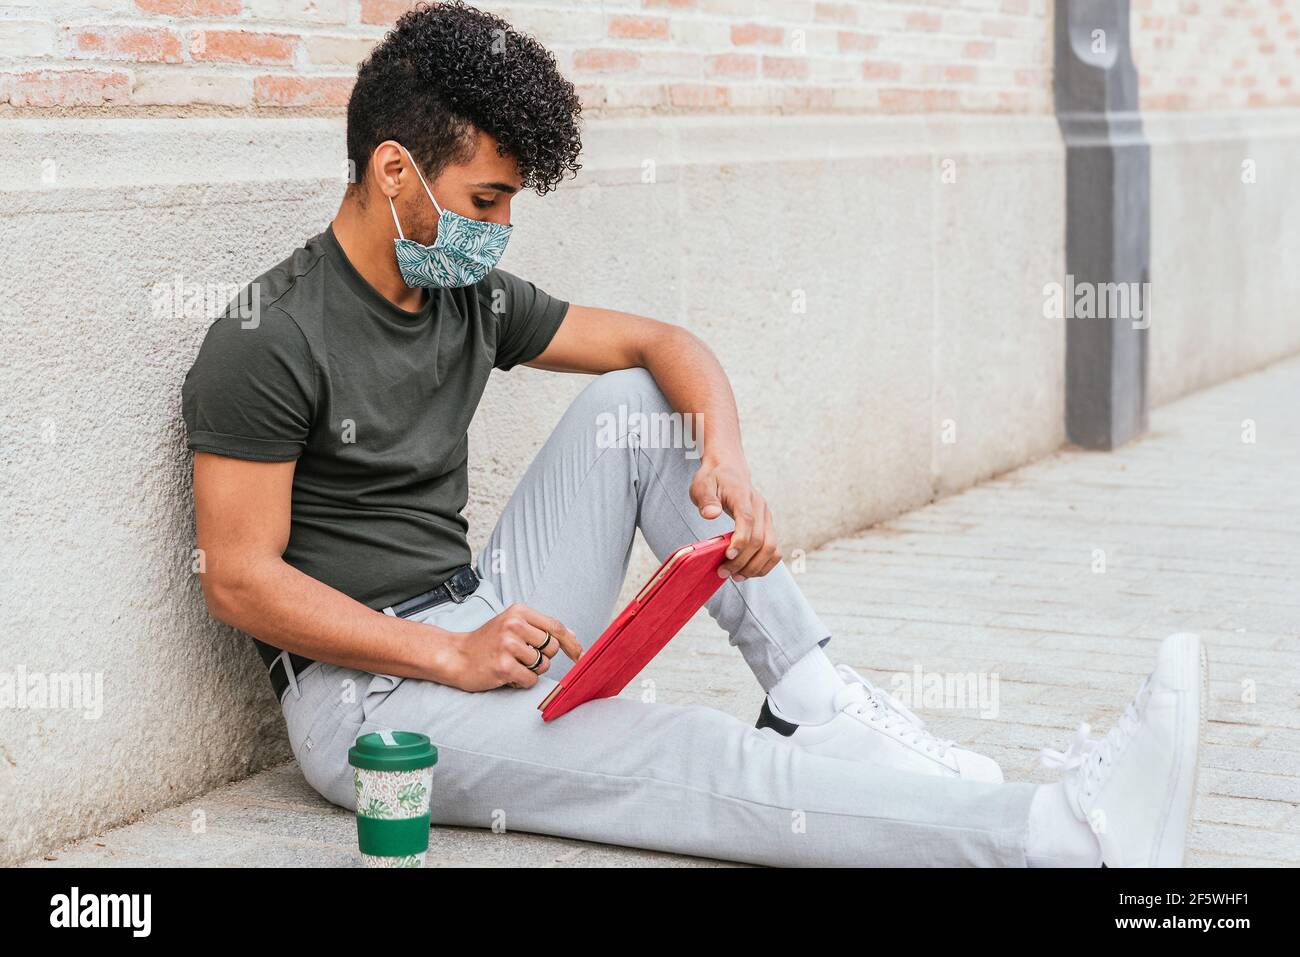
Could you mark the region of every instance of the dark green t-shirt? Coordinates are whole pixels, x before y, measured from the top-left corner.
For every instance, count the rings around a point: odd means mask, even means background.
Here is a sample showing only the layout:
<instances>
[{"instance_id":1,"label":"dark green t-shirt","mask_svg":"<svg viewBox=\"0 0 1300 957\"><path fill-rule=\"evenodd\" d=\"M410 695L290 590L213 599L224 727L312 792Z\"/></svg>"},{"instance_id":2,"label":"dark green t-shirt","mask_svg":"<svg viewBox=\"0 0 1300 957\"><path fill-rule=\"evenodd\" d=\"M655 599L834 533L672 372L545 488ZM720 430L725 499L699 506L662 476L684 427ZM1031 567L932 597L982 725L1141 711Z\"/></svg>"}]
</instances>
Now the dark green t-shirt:
<instances>
[{"instance_id":1,"label":"dark green t-shirt","mask_svg":"<svg viewBox=\"0 0 1300 957\"><path fill-rule=\"evenodd\" d=\"M284 561L376 610L428 590L471 559L462 512L467 500L468 429L492 368L508 369L539 356L559 328L569 304L498 268L472 287L430 291L418 314L397 308L360 277L329 228L258 279L209 330L182 389L189 449L256 461L297 461L292 486L291 531Z\"/></svg>"}]
</instances>

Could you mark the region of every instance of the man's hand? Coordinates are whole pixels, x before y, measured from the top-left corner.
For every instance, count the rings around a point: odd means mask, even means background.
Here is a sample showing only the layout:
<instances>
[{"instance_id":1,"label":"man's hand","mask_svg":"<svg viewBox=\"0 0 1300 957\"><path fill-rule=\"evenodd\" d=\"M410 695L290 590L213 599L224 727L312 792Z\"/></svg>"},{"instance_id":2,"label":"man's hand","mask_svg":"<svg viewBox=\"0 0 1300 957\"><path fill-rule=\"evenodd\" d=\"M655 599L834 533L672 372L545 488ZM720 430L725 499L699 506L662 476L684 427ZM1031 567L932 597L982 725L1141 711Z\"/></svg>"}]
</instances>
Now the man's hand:
<instances>
[{"instance_id":1,"label":"man's hand","mask_svg":"<svg viewBox=\"0 0 1300 957\"><path fill-rule=\"evenodd\" d=\"M538 676L548 670L550 659L561 649L574 662L584 652L574 633L557 620L516 602L474 631L454 634L453 644L457 650L458 663L453 684L463 690L477 692L508 686L528 689L537 683ZM542 660L533 671L529 667L537 660L540 649Z\"/></svg>"},{"instance_id":2,"label":"man's hand","mask_svg":"<svg viewBox=\"0 0 1300 957\"><path fill-rule=\"evenodd\" d=\"M720 577L732 577L737 582L767 574L781 559L769 509L763 496L753 485L747 469L743 464L706 462L696 471L689 493L703 518L715 519L724 511L734 519L736 527L724 562L717 571Z\"/></svg>"}]
</instances>

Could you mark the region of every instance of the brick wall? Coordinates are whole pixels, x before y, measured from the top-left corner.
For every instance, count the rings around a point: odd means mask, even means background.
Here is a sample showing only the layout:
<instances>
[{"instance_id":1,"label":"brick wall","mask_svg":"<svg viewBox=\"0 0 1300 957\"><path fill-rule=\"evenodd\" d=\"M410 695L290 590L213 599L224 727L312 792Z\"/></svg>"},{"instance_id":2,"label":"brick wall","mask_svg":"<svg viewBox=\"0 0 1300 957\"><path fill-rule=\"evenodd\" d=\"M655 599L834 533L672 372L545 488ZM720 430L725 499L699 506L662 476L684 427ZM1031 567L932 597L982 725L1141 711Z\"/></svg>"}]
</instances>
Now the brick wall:
<instances>
[{"instance_id":1,"label":"brick wall","mask_svg":"<svg viewBox=\"0 0 1300 957\"><path fill-rule=\"evenodd\" d=\"M898 112L957 111L1043 113L1051 111L1051 0L519 0L513 3L482 2L551 47L592 113L736 111L790 112L829 111ZM145 112L280 111L337 111L346 101L354 66L409 2L399 0L56 0L0 0L0 108ZM1294 77L1300 58L1300 0L1133 0L1135 48L1147 109L1297 105Z\"/></svg>"},{"instance_id":2,"label":"brick wall","mask_svg":"<svg viewBox=\"0 0 1300 957\"><path fill-rule=\"evenodd\" d=\"M592 112L669 111L918 111L947 110L1042 112L1050 109L1050 0L558 0L506 3L485 0L482 4L551 46ZM0 0L0 104L27 109L73 108L138 112L189 111L331 110L345 104L354 65L408 4L405 0L89 0L8 7Z\"/></svg>"},{"instance_id":3,"label":"brick wall","mask_svg":"<svg viewBox=\"0 0 1300 957\"><path fill-rule=\"evenodd\" d=\"M1298 0L1133 0L1134 58L1140 74L1142 106L1149 110L1229 109L1247 107L1300 105L1300 7Z\"/></svg>"}]
</instances>

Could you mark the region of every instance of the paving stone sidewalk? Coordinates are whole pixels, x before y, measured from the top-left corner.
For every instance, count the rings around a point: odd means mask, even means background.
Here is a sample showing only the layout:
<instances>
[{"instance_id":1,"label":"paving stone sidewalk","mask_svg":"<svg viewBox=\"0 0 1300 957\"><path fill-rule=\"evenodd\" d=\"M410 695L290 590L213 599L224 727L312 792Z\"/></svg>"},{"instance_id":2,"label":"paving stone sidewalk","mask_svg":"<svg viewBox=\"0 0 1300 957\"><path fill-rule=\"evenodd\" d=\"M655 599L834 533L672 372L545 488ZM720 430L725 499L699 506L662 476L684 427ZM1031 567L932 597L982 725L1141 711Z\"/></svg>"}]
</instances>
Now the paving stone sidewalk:
<instances>
[{"instance_id":1,"label":"paving stone sidewalk","mask_svg":"<svg viewBox=\"0 0 1300 957\"><path fill-rule=\"evenodd\" d=\"M1211 679L1210 719L1201 754L1200 788L1188 862L1191 866L1294 865L1300 862L1300 401L1300 362L1297 358L1155 410L1148 436L1112 454L1065 451L847 539L836 540L808 555L799 580L835 636L827 652L887 687L901 691L930 675L970 676L987 697L954 707L913 699L933 730L993 755L1010 779L1047 781L1052 774L1036 765L1040 747L1063 748L1079 720L1106 732L1150 668L1159 639L1174 631L1196 631L1208 642ZM291 763L31 862L29 866L102 865L356 866L355 829L352 816L318 798ZM710 704L750 722L756 717L761 694L740 657L711 622L701 616L645 672L660 701ZM431 866L718 866L715 862L515 833L433 828L429 861Z\"/></svg>"}]
</instances>

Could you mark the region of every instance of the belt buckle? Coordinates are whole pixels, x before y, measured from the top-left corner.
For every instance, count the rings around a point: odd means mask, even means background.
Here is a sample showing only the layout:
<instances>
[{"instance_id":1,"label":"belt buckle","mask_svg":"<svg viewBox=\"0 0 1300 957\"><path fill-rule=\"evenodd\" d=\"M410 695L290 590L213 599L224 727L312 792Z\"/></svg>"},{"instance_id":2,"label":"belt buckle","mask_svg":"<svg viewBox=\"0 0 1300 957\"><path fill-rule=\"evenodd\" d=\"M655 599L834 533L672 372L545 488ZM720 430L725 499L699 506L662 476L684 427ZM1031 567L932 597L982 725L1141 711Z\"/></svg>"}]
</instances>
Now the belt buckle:
<instances>
[{"instance_id":1,"label":"belt buckle","mask_svg":"<svg viewBox=\"0 0 1300 957\"><path fill-rule=\"evenodd\" d=\"M473 593L477 586L477 577L470 568L468 577L464 572L459 572L445 583L452 600L457 603L462 603ZM459 581L466 577L470 580L471 584L468 590L464 590Z\"/></svg>"}]
</instances>

